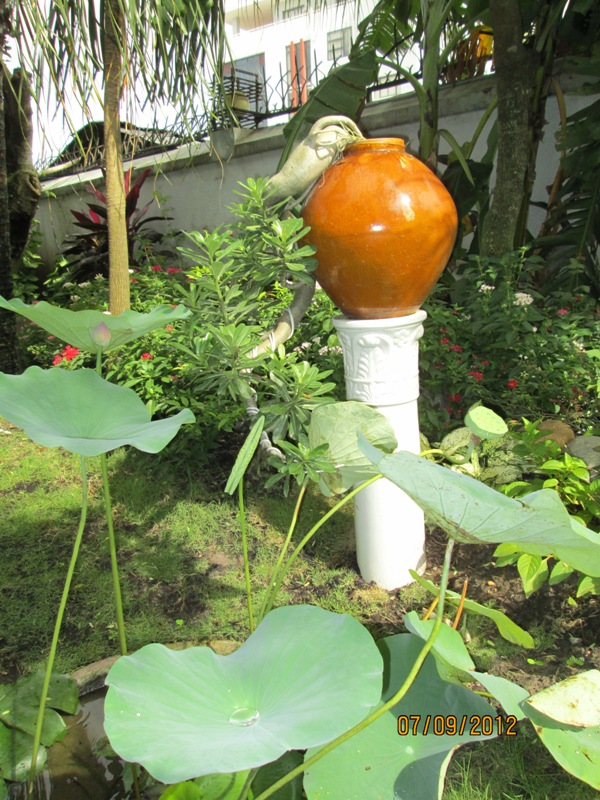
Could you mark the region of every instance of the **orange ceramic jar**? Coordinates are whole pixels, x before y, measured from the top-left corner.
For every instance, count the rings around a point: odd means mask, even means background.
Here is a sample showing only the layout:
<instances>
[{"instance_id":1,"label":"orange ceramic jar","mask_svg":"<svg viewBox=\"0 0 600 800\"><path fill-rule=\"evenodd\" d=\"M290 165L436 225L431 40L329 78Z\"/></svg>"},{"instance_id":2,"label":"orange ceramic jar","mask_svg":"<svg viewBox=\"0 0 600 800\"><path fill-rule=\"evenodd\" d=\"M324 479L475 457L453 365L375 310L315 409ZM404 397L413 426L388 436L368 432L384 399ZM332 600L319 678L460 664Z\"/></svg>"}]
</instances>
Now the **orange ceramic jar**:
<instances>
[{"instance_id":1,"label":"orange ceramic jar","mask_svg":"<svg viewBox=\"0 0 600 800\"><path fill-rule=\"evenodd\" d=\"M427 297L447 263L455 241L457 229L457 212L451 196L436 175L419 160L405 152L404 140L391 138L360 140L346 148L342 157L327 169L308 197L303 212L304 223L311 228L305 240L316 247L318 266L315 277L346 317L361 319L385 318L408 315L416 311Z\"/></svg>"}]
</instances>

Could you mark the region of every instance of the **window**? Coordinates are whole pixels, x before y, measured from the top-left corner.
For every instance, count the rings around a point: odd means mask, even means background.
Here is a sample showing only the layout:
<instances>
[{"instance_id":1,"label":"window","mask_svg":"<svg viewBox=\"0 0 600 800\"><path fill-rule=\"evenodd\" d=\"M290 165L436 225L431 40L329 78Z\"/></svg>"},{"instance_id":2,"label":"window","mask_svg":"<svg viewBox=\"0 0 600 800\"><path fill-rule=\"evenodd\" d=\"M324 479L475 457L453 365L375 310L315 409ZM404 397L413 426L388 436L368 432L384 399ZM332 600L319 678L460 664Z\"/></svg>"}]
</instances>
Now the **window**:
<instances>
[{"instance_id":1,"label":"window","mask_svg":"<svg viewBox=\"0 0 600 800\"><path fill-rule=\"evenodd\" d=\"M282 9L282 20L287 20L307 14L307 6L302 2L298 2L298 0L286 0Z\"/></svg>"},{"instance_id":2,"label":"window","mask_svg":"<svg viewBox=\"0 0 600 800\"><path fill-rule=\"evenodd\" d=\"M349 55L352 42L352 30L350 26L345 28L327 33L327 59L335 61L340 59Z\"/></svg>"}]
</instances>

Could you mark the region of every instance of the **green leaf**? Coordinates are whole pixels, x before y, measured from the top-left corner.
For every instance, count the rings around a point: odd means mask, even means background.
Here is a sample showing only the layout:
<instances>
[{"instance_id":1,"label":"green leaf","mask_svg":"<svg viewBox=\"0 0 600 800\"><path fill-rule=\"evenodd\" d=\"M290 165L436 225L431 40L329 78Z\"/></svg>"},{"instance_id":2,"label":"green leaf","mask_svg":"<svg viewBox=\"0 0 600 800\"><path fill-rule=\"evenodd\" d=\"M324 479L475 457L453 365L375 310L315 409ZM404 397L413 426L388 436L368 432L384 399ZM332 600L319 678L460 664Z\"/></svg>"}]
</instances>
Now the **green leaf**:
<instances>
[{"instance_id":1,"label":"green leaf","mask_svg":"<svg viewBox=\"0 0 600 800\"><path fill-rule=\"evenodd\" d=\"M465 597L464 604L465 611L489 618L496 624L499 632L506 640L530 649L536 645L531 635L524 630L502 612L477 603ZM416 572L409 570L411 577L434 595L439 595L439 588L430 581L421 577ZM461 595L447 590L446 600L453 605L458 605L461 599Z\"/></svg>"},{"instance_id":2,"label":"green leaf","mask_svg":"<svg viewBox=\"0 0 600 800\"><path fill-rule=\"evenodd\" d=\"M329 456L336 468L336 472L321 476L323 481L329 491L336 493L345 492L355 484L365 480L377 473L369 459L364 456L359 447L356 432L360 431L372 443L388 451L393 451L397 445L393 428L387 419L375 409L363 403L355 401L348 401L321 406L313 411L308 432L310 448L314 448L325 443L329 445Z\"/></svg>"},{"instance_id":3,"label":"green leaf","mask_svg":"<svg viewBox=\"0 0 600 800\"><path fill-rule=\"evenodd\" d=\"M438 800L441 796L444 778L451 753L457 746L473 741L468 723L471 717L497 716L497 712L483 699L465 688L442 681L437 673L435 659L429 654L405 698L391 710L307 769L305 779L305 790L309 800L325 798L329 800L361 800L392 797L396 800ZM379 644L385 663L383 702L388 699L401 687L424 643L419 637L407 633L383 639ZM456 717L458 724L466 716L466 722L462 734L449 735L443 731L437 736L433 728L434 717L445 727L448 718ZM407 716L410 732L406 735L398 735L398 715ZM412 735L412 722L418 717L417 735ZM317 752L316 747L305 754L308 759ZM428 716L429 722L427 735L422 735Z\"/></svg>"},{"instance_id":4,"label":"green leaf","mask_svg":"<svg viewBox=\"0 0 600 800\"><path fill-rule=\"evenodd\" d=\"M564 562L559 561L554 566L548 579L549 585L555 585L565 580L574 572L573 568L568 565Z\"/></svg>"},{"instance_id":5,"label":"green leaf","mask_svg":"<svg viewBox=\"0 0 600 800\"><path fill-rule=\"evenodd\" d=\"M481 439L488 439L490 440L500 438L508 432L508 427L502 418L492 410L481 405L475 405L469 409L465 417L465 424L470 429L473 434Z\"/></svg>"},{"instance_id":6,"label":"green leaf","mask_svg":"<svg viewBox=\"0 0 600 800\"><path fill-rule=\"evenodd\" d=\"M268 788L278 780L286 775L293 769L302 764L304 759L302 753L295 751L289 751L275 761L260 768L257 773L252 783L252 790L255 797ZM271 800L302 800L303 794L303 777L300 773L271 796Z\"/></svg>"},{"instance_id":7,"label":"green leaf","mask_svg":"<svg viewBox=\"0 0 600 800\"><path fill-rule=\"evenodd\" d=\"M534 695L521 704L522 709L531 720L538 735L555 759L566 771L591 785L596 789L600 789L600 671L591 670L561 681Z\"/></svg>"},{"instance_id":8,"label":"green leaf","mask_svg":"<svg viewBox=\"0 0 600 800\"><path fill-rule=\"evenodd\" d=\"M283 167L294 146L308 131L314 122L326 116L343 115L356 120L364 102L368 87L376 77L377 69L377 59L374 51L370 50L333 69L317 86L310 94L308 100L293 116L284 129L286 143L278 167L278 171Z\"/></svg>"},{"instance_id":9,"label":"green leaf","mask_svg":"<svg viewBox=\"0 0 600 800\"><path fill-rule=\"evenodd\" d=\"M182 424L194 422L196 418L188 408L169 418L153 421L145 405L133 390L113 384L101 378L95 371L87 369L72 371L57 369L44 370L35 366L29 368L21 375L0 375L0 415L23 429L34 442L49 447L62 447L71 452L86 456L94 456L127 444L145 452L158 453L173 439Z\"/></svg>"},{"instance_id":10,"label":"green leaf","mask_svg":"<svg viewBox=\"0 0 600 800\"><path fill-rule=\"evenodd\" d=\"M33 736L35 730L44 679L44 672L38 672L20 679L15 683L0 686L0 720L6 725ZM44 716L41 742L46 745L50 745L64 736L66 729L63 719L54 709L58 709L67 713L75 713L79 705L78 691L76 683L66 675L53 674L50 681Z\"/></svg>"},{"instance_id":11,"label":"green leaf","mask_svg":"<svg viewBox=\"0 0 600 800\"><path fill-rule=\"evenodd\" d=\"M544 584L548 577L549 573L547 560L543 560L540 556L524 553L517 559L517 568L522 581L525 596L528 597Z\"/></svg>"},{"instance_id":12,"label":"green leaf","mask_svg":"<svg viewBox=\"0 0 600 800\"><path fill-rule=\"evenodd\" d=\"M232 470L229 476L225 490L229 495L234 493L243 477L259 443L264 426L265 421L264 416L260 416L256 421L248 434L244 443L237 456Z\"/></svg>"},{"instance_id":13,"label":"green leaf","mask_svg":"<svg viewBox=\"0 0 600 800\"><path fill-rule=\"evenodd\" d=\"M385 476L406 492L425 512L429 520L440 527L455 540L470 543L516 543L527 554L544 556L551 555L589 575L600 578L600 542L598 536L569 515L556 492L548 489L533 492L518 499L510 498L466 475L457 473L411 453L403 452L386 455L378 450L359 434L359 447Z\"/></svg>"},{"instance_id":14,"label":"green leaf","mask_svg":"<svg viewBox=\"0 0 600 800\"><path fill-rule=\"evenodd\" d=\"M506 713L521 719L525 716L519 705L529 695L527 691L518 685L504 678L476 671L461 635L447 625L443 625L436 638L431 652L435 659L440 679L460 684L480 682L503 707ZM407 629L425 641L429 638L434 620L421 620L415 612L410 612L404 619Z\"/></svg>"},{"instance_id":15,"label":"green leaf","mask_svg":"<svg viewBox=\"0 0 600 800\"><path fill-rule=\"evenodd\" d=\"M74 311L49 304L45 300L29 306L18 299L8 301L0 296L0 308L11 310L35 323L48 332L74 347L89 353L105 352L173 322L189 316L191 312L181 305L174 308L164 305L155 308L147 314L129 310L115 317L96 310ZM109 331L110 337L107 342L105 328Z\"/></svg>"},{"instance_id":16,"label":"green leaf","mask_svg":"<svg viewBox=\"0 0 600 800\"><path fill-rule=\"evenodd\" d=\"M238 800L247 776L247 771L230 774L216 774L206 775L193 781L188 781L170 786L166 791L162 793L159 800Z\"/></svg>"},{"instance_id":17,"label":"green leaf","mask_svg":"<svg viewBox=\"0 0 600 800\"><path fill-rule=\"evenodd\" d=\"M33 737L21 731L0 724L0 771L6 780L15 781L22 781L27 780L30 768L33 743ZM36 771L41 770L46 762L46 748L40 747L36 762Z\"/></svg>"},{"instance_id":18,"label":"green leaf","mask_svg":"<svg viewBox=\"0 0 600 800\"><path fill-rule=\"evenodd\" d=\"M353 618L310 606L291 606L272 610L240 648L229 656L218 656L209 647L195 647L176 652L155 643L130 656L120 658L111 669L107 678L109 688L105 703L105 730L115 751L126 760L140 763L159 781L170 783L216 772L235 772L267 764L287 751L325 744L360 721L381 696L382 658L368 631Z\"/></svg>"},{"instance_id":19,"label":"green leaf","mask_svg":"<svg viewBox=\"0 0 600 800\"><path fill-rule=\"evenodd\" d=\"M576 729L600 727L600 670L592 669L565 679L546 688L528 698L522 705L524 712L532 719L550 727L572 728ZM537 718L535 714L542 715ZM559 723L554 725L548 723Z\"/></svg>"},{"instance_id":20,"label":"green leaf","mask_svg":"<svg viewBox=\"0 0 600 800\"><path fill-rule=\"evenodd\" d=\"M592 594L596 595L600 594L600 579L588 576L584 576L579 583L576 595L578 598L588 594Z\"/></svg>"}]
</instances>

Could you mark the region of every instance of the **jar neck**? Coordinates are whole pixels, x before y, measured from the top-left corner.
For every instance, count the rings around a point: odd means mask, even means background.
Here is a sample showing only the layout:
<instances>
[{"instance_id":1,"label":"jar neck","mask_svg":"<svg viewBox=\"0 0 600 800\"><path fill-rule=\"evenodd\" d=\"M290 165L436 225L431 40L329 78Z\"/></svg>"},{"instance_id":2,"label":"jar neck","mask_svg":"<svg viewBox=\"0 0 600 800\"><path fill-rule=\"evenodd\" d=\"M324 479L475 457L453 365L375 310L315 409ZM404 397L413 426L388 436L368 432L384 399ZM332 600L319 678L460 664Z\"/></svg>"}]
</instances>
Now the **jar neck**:
<instances>
[{"instance_id":1,"label":"jar neck","mask_svg":"<svg viewBox=\"0 0 600 800\"><path fill-rule=\"evenodd\" d=\"M371 152L375 151L382 152L386 151L405 152L405 141L400 138L395 138L387 137L385 138L379 138L365 139L354 142L344 149L344 154L357 154L363 152Z\"/></svg>"}]
</instances>

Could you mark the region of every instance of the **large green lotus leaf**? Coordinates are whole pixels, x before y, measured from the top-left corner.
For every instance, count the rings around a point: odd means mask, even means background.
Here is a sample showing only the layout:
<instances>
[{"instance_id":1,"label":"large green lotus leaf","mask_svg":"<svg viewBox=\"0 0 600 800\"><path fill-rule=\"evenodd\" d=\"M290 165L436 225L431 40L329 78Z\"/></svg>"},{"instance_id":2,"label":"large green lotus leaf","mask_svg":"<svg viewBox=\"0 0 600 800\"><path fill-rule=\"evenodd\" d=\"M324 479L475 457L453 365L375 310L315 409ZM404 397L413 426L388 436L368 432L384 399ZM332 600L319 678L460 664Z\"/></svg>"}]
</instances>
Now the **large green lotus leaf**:
<instances>
[{"instance_id":1,"label":"large green lotus leaf","mask_svg":"<svg viewBox=\"0 0 600 800\"><path fill-rule=\"evenodd\" d=\"M119 659L107 674L109 688L105 702L105 730L115 751L126 760L141 763L158 781L172 783L215 772L235 772L272 762L286 751L325 744L363 719L380 698L383 663L378 649L367 630L353 618L310 606L291 606L272 610L237 652L221 657L205 646L176 652L157 644L148 645L136 653Z\"/></svg>"},{"instance_id":2,"label":"large green lotus leaf","mask_svg":"<svg viewBox=\"0 0 600 800\"><path fill-rule=\"evenodd\" d=\"M27 305L17 298L9 301L0 296L0 308L5 308L27 318L58 338L73 346L90 353L105 352L173 322L188 316L191 312L182 305L174 307L162 305L145 314L130 310L124 312L114 317L97 310L73 311L41 301L33 305Z\"/></svg>"},{"instance_id":3,"label":"large green lotus leaf","mask_svg":"<svg viewBox=\"0 0 600 800\"><path fill-rule=\"evenodd\" d=\"M159 800L238 800L247 778L248 771L229 774L217 774L207 775L192 781L188 781L172 785L161 794Z\"/></svg>"},{"instance_id":4,"label":"large green lotus leaf","mask_svg":"<svg viewBox=\"0 0 600 800\"><path fill-rule=\"evenodd\" d=\"M33 738L22 731L7 727L0 723L0 771L5 779L12 781L23 781L27 779L32 761ZM46 762L47 755L46 750L43 746L39 749L36 761L36 771L42 769Z\"/></svg>"},{"instance_id":5,"label":"large green lotus leaf","mask_svg":"<svg viewBox=\"0 0 600 800\"><path fill-rule=\"evenodd\" d=\"M449 626L443 625L438 633L431 652L435 659L440 677L444 680L461 684L475 682L481 683L503 707L506 713L520 719L526 717L519 704L526 698L530 698L528 692L520 686L504 678L477 671L460 634ZM433 620L421 620L415 612L410 612L404 618L404 623L407 629L425 641L429 638L434 622Z\"/></svg>"},{"instance_id":6,"label":"large green lotus leaf","mask_svg":"<svg viewBox=\"0 0 600 800\"><path fill-rule=\"evenodd\" d=\"M533 637L502 612L497 609L493 609L467 598L463 600L464 611L489 618L496 624L499 632L506 640L529 649L533 648L535 644ZM412 578L435 596L439 595L439 588L432 582L420 576L414 570L409 570ZM447 602L458 606L462 600L460 594L447 590L446 595Z\"/></svg>"},{"instance_id":7,"label":"large green lotus leaf","mask_svg":"<svg viewBox=\"0 0 600 800\"><path fill-rule=\"evenodd\" d=\"M385 476L401 488L424 510L430 521L443 529L451 538L468 543L515 543L525 552L535 555L550 555L593 577L600 577L600 540L598 535L571 518L554 490L546 489L531 493L519 499L510 498L475 479L452 471L409 452L401 452L387 455L376 448L359 434L360 448Z\"/></svg>"},{"instance_id":8,"label":"large green lotus leaf","mask_svg":"<svg viewBox=\"0 0 600 800\"><path fill-rule=\"evenodd\" d=\"M435 659L429 654L408 692L400 703L373 723L332 751L306 770L304 786L309 800L381 800L435 800L441 796L445 773L452 751L459 745L475 741L471 733L470 717L497 716L495 709L479 696L460 686L442 681L437 672ZM383 701L389 699L403 683L423 646L423 640L411 634L401 634L379 641L385 664ZM462 720L466 717L463 733L434 735L433 718L438 717L438 733L452 719L456 718L458 731ZM398 735L398 715L408 715L410 732L406 735ZM418 734L412 735L414 715L419 717ZM306 759L312 757L320 748L307 751ZM429 716L429 729L426 735L422 733ZM492 737L478 735L477 741Z\"/></svg>"},{"instance_id":9,"label":"large green lotus leaf","mask_svg":"<svg viewBox=\"0 0 600 800\"><path fill-rule=\"evenodd\" d=\"M388 452L392 452L397 446L397 441L391 424L381 413L366 404L355 401L347 401L320 406L313 411L308 433L310 447L314 448L325 443L329 445L329 456L336 468L336 472L322 475L322 481L330 492L339 493L347 491L355 484L365 480L377 473L372 463L359 449L356 431L360 431L370 442Z\"/></svg>"},{"instance_id":10,"label":"large green lotus leaf","mask_svg":"<svg viewBox=\"0 0 600 800\"><path fill-rule=\"evenodd\" d=\"M52 447L60 446L69 451L86 456L95 456L127 444L146 452L156 453L163 449L177 433L182 424L194 422L194 415L188 408L169 418L152 422L148 409L132 389L113 384L101 378L95 371L87 369L70 371L53 368L46 371L34 365L20 375L6 375L0 372L0 415L17 426L22 427L29 438L41 445Z\"/></svg>"}]
</instances>

